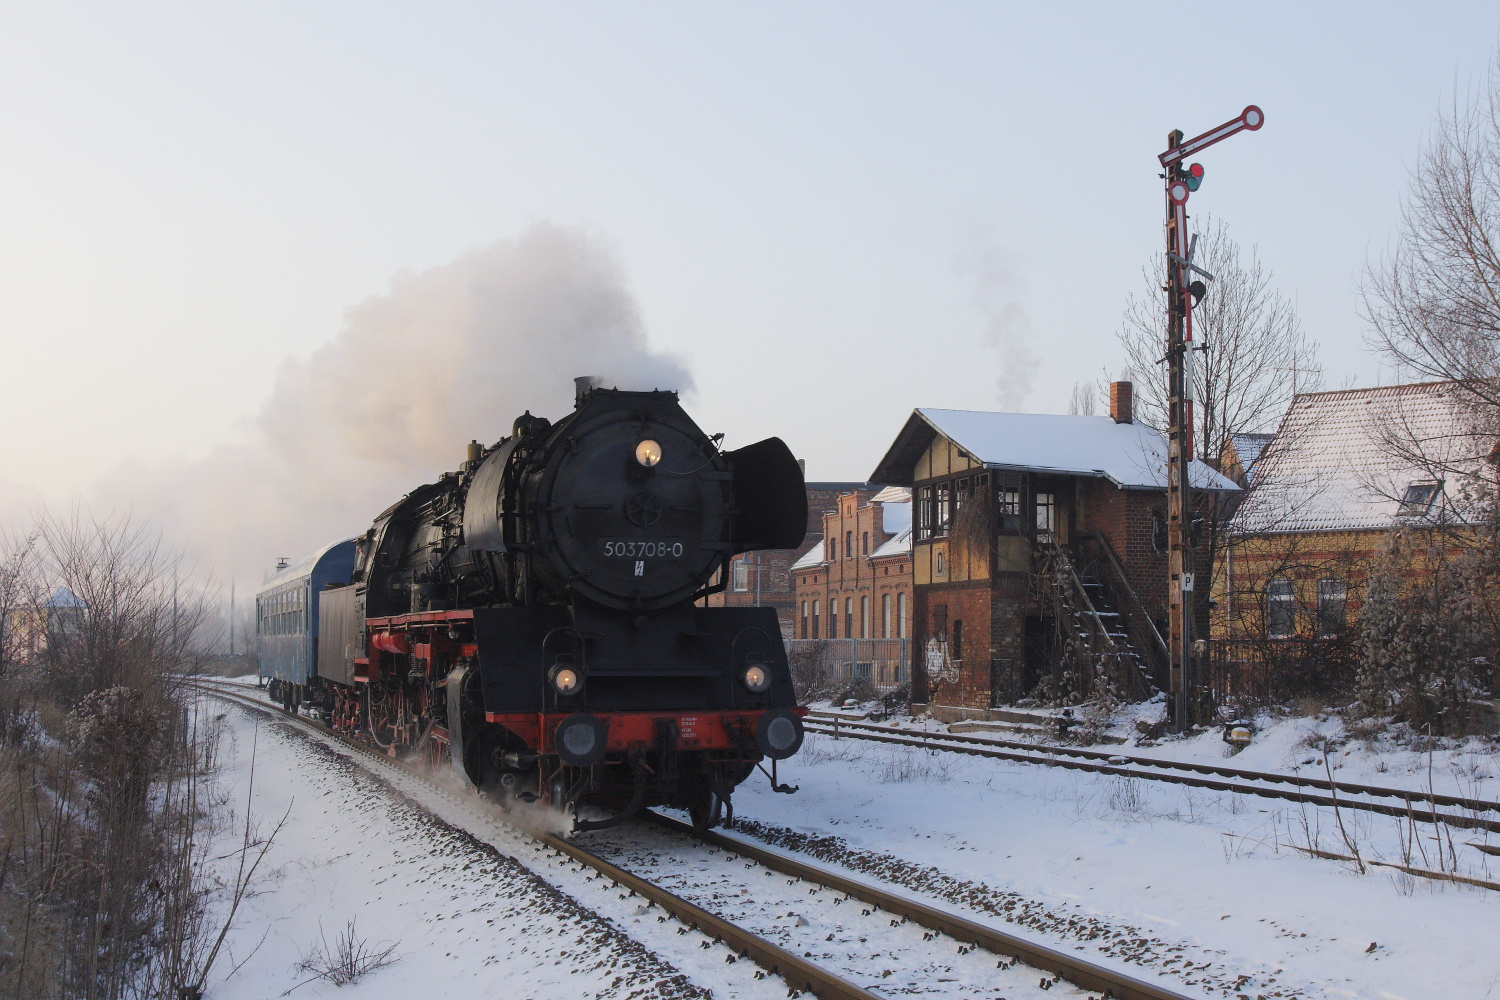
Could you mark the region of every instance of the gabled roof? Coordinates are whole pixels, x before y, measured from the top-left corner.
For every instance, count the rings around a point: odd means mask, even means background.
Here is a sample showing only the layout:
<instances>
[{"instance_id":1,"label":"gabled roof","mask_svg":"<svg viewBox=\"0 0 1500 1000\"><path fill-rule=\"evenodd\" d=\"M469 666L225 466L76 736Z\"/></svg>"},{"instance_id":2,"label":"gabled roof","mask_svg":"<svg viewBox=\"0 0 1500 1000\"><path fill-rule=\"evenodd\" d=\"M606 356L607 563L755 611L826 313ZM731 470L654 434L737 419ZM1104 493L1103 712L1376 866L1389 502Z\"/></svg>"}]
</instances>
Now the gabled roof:
<instances>
[{"instance_id":1,"label":"gabled roof","mask_svg":"<svg viewBox=\"0 0 1500 1000\"><path fill-rule=\"evenodd\" d=\"M1262 452L1255 472L1256 486L1234 517L1232 531L1247 533L1385 528L1397 522L1407 489L1414 484L1442 482L1444 489L1429 514L1459 521L1474 519L1478 497L1468 495L1483 482L1484 458L1495 441L1494 435L1479 431L1466 406L1449 381L1296 395L1270 445Z\"/></svg>"},{"instance_id":2,"label":"gabled roof","mask_svg":"<svg viewBox=\"0 0 1500 1000\"><path fill-rule=\"evenodd\" d=\"M810 549L795 561L790 568L794 571L804 569L814 568L825 562L825 541L818 541Z\"/></svg>"},{"instance_id":3,"label":"gabled roof","mask_svg":"<svg viewBox=\"0 0 1500 1000\"><path fill-rule=\"evenodd\" d=\"M1271 442L1275 435L1271 433L1238 433L1230 435L1230 443L1234 450L1240 466L1247 479L1253 478L1255 466L1265 448Z\"/></svg>"},{"instance_id":4,"label":"gabled roof","mask_svg":"<svg viewBox=\"0 0 1500 1000\"><path fill-rule=\"evenodd\" d=\"M908 522L905 527L900 530L893 538L884 543L873 552L870 558L874 559L895 556L909 555L912 547L912 525Z\"/></svg>"},{"instance_id":5,"label":"gabled roof","mask_svg":"<svg viewBox=\"0 0 1500 1000\"><path fill-rule=\"evenodd\" d=\"M59 586L54 591L42 606L50 610L81 609L88 607L83 601L67 588Z\"/></svg>"},{"instance_id":6,"label":"gabled roof","mask_svg":"<svg viewBox=\"0 0 1500 1000\"><path fill-rule=\"evenodd\" d=\"M871 477L872 482L911 485L916 462L939 433L987 468L1102 477L1123 488L1166 489L1166 446L1161 434L1146 425L1117 423L1107 416L1031 414L922 408L913 413ZM1193 487L1238 492L1239 486L1196 459L1190 467Z\"/></svg>"}]
</instances>

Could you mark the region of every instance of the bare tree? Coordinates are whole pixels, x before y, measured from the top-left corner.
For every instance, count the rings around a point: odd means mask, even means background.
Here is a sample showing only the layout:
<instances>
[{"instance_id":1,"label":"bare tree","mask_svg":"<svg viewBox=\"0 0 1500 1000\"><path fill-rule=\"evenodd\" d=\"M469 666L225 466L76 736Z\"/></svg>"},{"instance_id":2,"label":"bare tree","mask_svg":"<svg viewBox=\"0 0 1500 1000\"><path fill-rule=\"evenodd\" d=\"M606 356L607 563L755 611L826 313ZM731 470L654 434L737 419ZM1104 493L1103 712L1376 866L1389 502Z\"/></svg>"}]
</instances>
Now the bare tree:
<instances>
[{"instance_id":1,"label":"bare tree","mask_svg":"<svg viewBox=\"0 0 1500 1000\"><path fill-rule=\"evenodd\" d=\"M1094 385L1088 382L1075 382L1069 399L1068 411L1069 415L1094 415L1096 406L1095 401L1096 393Z\"/></svg>"},{"instance_id":2,"label":"bare tree","mask_svg":"<svg viewBox=\"0 0 1500 1000\"><path fill-rule=\"evenodd\" d=\"M1450 109L1440 117L1418 160L1404 209L1402 231L1392 252L1366 269L1363 292L1372 345L1403 370L1421 378L1457 380L1481 407L1500 412L1500 56L1498 52L1483 88L1466 98L1455 92Z\"/></svg>"},{"instance_id":3,"label":"bare tree","mask_svg":"<svg viewBox=\"0 0 1500 1000\"><path fill-rule=\"evenodd\" d=\"M1321 388L1323 371L1316 357L1317 343L1304 334L1293 304L1271 286L1272 274L1264 268L1252 246L1246 260L1225 224L1208 218L1205 230L1198 237L1193 261L1216 276L1193 314L1195 344L1208 348L1194 355L1195 438L1199 455L1217 462L1233 434L1271 430L1295 393ZM1140 376L1135 389L1137 420L1165 431L1167 422L1167 369L1165 363L1165 260L1161 254L1143 272L1148 288L1146 295L1129 297L1119 338L1130 368Z\"/></svg>"}]
</instances>

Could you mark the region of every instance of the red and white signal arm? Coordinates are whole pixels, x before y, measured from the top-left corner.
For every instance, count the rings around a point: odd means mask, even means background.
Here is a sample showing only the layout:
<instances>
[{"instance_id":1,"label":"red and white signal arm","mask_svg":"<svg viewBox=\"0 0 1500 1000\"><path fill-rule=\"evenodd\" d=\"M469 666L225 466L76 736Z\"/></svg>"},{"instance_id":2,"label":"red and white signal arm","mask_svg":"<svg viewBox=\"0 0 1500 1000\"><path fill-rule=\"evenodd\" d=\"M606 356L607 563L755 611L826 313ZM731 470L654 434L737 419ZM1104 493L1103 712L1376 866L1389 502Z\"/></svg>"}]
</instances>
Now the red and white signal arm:
<instances>
[{"instance_id":1,"label":"red and white signal arm","mask_svg":"<svg viewBox=\"0 0 1500 1000\"><path fill-rule=\"evenodd\" d=\"M1163 166L1169 166L1238 132L1248 130L1257 130L1263 126L1266 117L1257 105L1250 105L1243 110L1240 116L1160 154L1159 161Z\"/></svg>"}]
</instances>

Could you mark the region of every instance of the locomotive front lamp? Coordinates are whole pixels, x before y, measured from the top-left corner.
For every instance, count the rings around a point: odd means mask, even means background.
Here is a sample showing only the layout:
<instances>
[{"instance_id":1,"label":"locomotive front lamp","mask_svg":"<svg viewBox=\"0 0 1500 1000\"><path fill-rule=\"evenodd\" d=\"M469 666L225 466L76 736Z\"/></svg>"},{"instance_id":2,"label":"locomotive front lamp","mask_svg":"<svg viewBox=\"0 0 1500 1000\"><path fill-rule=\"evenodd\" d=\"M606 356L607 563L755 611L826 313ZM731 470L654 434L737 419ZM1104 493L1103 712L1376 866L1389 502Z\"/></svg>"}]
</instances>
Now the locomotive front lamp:
<instances>
[{"instance_id":1,"label":"locomotive front lamp","mask_svg":"<svg viewBox=\"0 0 1500 1000\"><path fill-rule=\"evenodd\" d=\"M757 694L763 693L770 687L771 681L770 674L762 664L755 663L748 666L744 671L741 677L741 681L745 688L751 692Z\"/></svg>"},{"instance_id":2,"label":"locomotive front lamp","mask_svg":"<svg viewBox=\"0 0 1500 1000\"><path fill-rule=\"evenodd\" d=\"M560 660L549 670L549 680L558 694L562 696L574 696L582 689L582 679L575 668L565 661Z\"/></svg>"},{"instance_id":3,"label":"locomotive front lamp","mask_svg":"<svg viewBox=\"0 0 1500 1000\"><path fill-rule=\"evenodd\" d=\"M637 461L643 467L650 468L659 463L662 457L662 450L660 445L656 440L646 439L637 444L634 454Z\"/></svg>"}]
</instances>

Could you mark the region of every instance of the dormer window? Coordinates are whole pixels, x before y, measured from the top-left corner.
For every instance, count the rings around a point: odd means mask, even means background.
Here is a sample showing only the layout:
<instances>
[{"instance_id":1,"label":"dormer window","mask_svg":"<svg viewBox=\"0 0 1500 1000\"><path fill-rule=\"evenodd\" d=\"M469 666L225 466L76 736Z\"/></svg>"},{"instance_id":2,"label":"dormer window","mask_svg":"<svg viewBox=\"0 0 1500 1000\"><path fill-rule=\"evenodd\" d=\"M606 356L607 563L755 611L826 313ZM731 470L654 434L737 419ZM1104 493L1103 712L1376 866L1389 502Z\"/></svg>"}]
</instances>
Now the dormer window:
<instances>
[{"instance_id":1,"label":"dormer window","mask_svg":"<svg viewBox=\"0 0 1500 1000\"><path fill-rule=\"evenodd\" d=\"M1423 516L1429 514L1437 498L1441 493L1443 484L1439 482L1427 482L1425 483L1413 483L1408 485L1397 512L1398 517Z\"/></svg>"}]
</instances>

